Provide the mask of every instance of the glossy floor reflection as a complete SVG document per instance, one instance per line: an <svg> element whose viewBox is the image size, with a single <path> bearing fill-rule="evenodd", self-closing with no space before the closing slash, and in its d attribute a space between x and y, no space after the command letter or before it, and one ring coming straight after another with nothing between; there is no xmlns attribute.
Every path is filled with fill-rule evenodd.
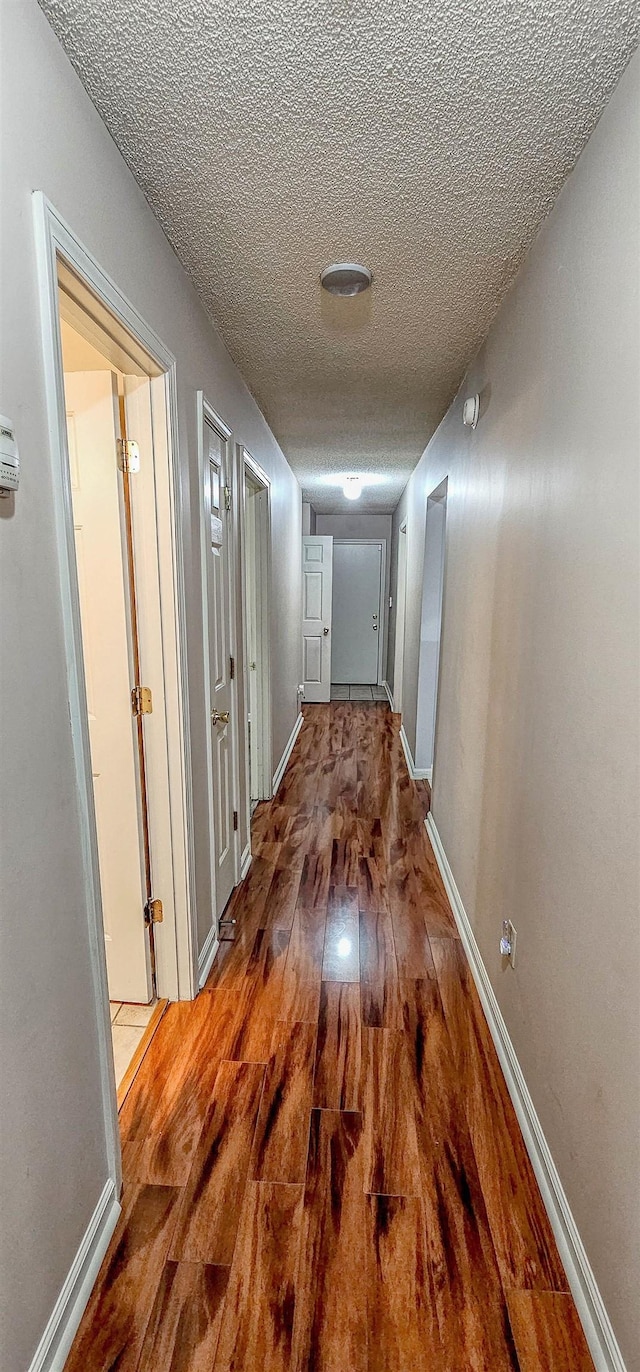
<svg viewBox="0 0 640 1372"><path fill-rule="evenodd" d="M593 1367L424 827L429 788L409 781L395 718L384 703L338 702L305 709L305 722L277 796L253 815L253 866L232 899L238 937L220 947L207 987L195 1002L170 1005L159 1026L121 1113L124 1177L123 1215L66 1366L72 1372L431 1372L586 1372Z"/></svg>

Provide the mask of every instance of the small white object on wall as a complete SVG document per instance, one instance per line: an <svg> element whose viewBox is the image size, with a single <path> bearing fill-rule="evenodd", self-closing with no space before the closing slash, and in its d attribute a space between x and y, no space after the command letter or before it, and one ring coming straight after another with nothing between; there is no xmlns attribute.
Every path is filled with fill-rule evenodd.
<svg viewBox="0 0 640 1372"><path fill-rule="evenodd" d="M11 420L4 416L0 415L0 496L5 497L18 488L19 482L19 458L14 426Z"/></svg>
<svg viewBox="0 0 640 1372"><path fill-rule="evenodd" d="M480 397L478 393L469 397L464 401L462 419L463 417L463 425L476 429L480 411Z"/></svg>

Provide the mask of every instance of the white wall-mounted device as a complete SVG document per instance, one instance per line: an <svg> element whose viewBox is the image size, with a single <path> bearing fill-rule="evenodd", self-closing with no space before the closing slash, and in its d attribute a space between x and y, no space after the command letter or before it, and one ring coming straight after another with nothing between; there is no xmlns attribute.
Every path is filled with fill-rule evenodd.
<svg viewBox="0 0 640 1372"><path fill-rule="evenodd" d="M19 482L19 458L13 422L0 414L0 496L5 497L18 488Z"/></svg>
<svg viewBox="0 0 640 1372"><path fill-rule="evenodd" d="M464 425L476 429L480 411L480 398L479 393L469 397L464 401L462 417Z"/></svg>

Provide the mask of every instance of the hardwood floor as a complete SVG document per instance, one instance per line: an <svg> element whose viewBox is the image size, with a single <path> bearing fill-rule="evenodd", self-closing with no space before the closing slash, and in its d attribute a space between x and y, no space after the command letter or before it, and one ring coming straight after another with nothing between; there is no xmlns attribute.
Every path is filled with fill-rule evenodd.
<svg viewBox="0 0 640 1372"><path fill-rule="evenodd" d="M232 899L237 939L221 945L206 988L195 1002L168 1006L121 1111L124 1181L123 1213L67 1362L67 1372L586 1372L593 1366L425 830L429 788L408 778L395 718L384 703L337 702L309 708L278 795L253 815L253 866Z"/></svg>

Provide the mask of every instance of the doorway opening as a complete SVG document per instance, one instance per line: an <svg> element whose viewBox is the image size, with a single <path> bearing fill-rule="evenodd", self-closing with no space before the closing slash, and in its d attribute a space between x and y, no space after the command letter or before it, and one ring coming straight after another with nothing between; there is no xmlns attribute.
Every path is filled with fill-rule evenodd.
<svg viewBox="0 0 640 1372"><path fill-rule="evenodd" d="M403 681L406 611L407 544L407 524L406 519L399 528L397 568L395 639L393 681L393 711L402 715L403 705Z"/></svg>
<svg viewBox="0 0 640 1372"><path fill-rule="evenodd" d="M162 376L158 364L104 311L98 313L82 283L60 257L56 268L75 570L80 614L81 650L90 756L95 829L115 1079L117 1092L159 1018L156 1012L160 994L156 931L164 916L163 885L155 859L161 837L156 812L164 802L156 771L161 760L153 740L153 711L162 713L164 685L154 641L157 636L160 588L157 573L158 534L155 504L155 456L160 423L167 434L166 402L152 392L152 382Z"/></svg>
<svg viewBox="0 0 640 1372"><path fill-rule="evenodd" d="M247 452L242 450L244 487L243 520L243 572L245 637L248 791L251 816L260 801L270 799L272 792L272 759L269 644L270 528L270 481Z"/></svg>
<svg viewBox="0 0 640 1372"><path fill-rule="evenodd" d="M447 478L432 492L427 501L425 545L423 575L417 709L415 765L431 784L433 779L436 720L443 610L446 532L447 491Z"/></svg>
<svg viewBox="0 0 640 1372"><path fill-rule="evenodd" d="M384 540L345 540L333 538L333 575L331 637L331 695L332 699L386 700L386 692L383 686L383 651L385 627L384 603L386 544Z"/></svg>

